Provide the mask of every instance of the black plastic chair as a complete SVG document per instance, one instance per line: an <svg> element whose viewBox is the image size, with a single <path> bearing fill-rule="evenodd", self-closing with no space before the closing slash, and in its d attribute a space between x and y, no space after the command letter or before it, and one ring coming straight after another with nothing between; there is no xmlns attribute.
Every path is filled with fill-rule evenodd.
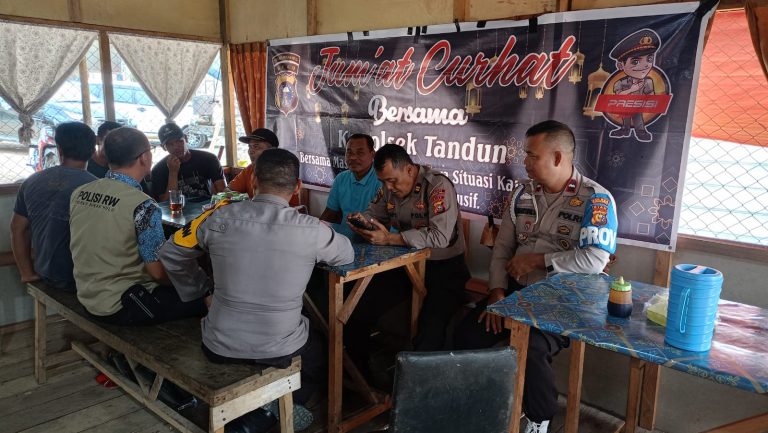
<svg viewBox="0 0 768 433"><path fill-rule="evenodd" d="M401 352L397 357L394 387L393 405L388 433L498 433L507 432L512 411L515 377L517 369L516 350L508 347L480 350L444 352Z"/></svg>

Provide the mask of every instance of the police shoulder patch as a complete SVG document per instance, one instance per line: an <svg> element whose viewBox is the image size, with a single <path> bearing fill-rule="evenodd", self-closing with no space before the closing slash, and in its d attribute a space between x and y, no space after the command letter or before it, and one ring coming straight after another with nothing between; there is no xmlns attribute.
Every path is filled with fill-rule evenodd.
<svg viewBox="0 0 768 433"><path fill-rule="evenodd" d="M383 188L380 187L377 191L376 194L372 200L371 203L374 204L378 203L384 195Z"/></svg>
<svg viewBox="0 0 768 433"><path fill-rule="evenodd" d="M432 207L433 214L437 215L442 213L446 211L445 198L445 188L435 188L430 194L429 200Z"/></svg>
<svg viewBox="0 0 768 433"><path fill-rule="evenodd" d="M220 201L212 208L206 211L188 223L182 228L175 232L173 236L173 242L177 245L188 248L196 248L198 245L197 230L201 223L205 221L216 209L227 205L231 202L227 199Z"/></svg>
<svg viewBox="0 0 768 433"><path fill-rule="evenodd" d="M584 248L592 246L602 249L612 254L615 252L618 225L617 218L613 201L609 194L601 193L594 193L587 202L579 235L579 247Z"/></svg>

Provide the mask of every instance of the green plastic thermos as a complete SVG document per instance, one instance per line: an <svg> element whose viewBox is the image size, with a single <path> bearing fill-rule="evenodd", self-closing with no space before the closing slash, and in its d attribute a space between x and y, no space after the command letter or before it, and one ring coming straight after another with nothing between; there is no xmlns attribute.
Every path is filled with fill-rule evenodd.
<svg viewBox="0 0 768 433"><path fill-rule="evenodd" d="M629 317L632 312L632 297L631 284L620 276L612 282L607 307L609 315L616 317L623 318Z"/></svg>

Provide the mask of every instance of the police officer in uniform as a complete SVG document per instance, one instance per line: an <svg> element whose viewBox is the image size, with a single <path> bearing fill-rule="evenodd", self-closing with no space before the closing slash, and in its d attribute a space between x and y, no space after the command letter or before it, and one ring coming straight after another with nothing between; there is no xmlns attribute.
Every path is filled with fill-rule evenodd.
<svg viewBox="0 0 768 433"><path fill-rule="evenodd" d="M647 76L653 70L655 53L660 48L660 38L653 30L643 29L629 35L616 45L610 53L610 57L615 60L618 69L624 72L626 76L616 81L614 85L614 93L618 95L654 95L654 87L653 80ZM647 142L652 140L652 134L646 130L642 113L634 113L630 115L622 116L622 126L610 132L609 137L619 138L630 136L633 129L636 137L639 141Z"/></svg>
<svg viewBox="0 0 768 433"><path fill-rule="evenodd" d="M416 350L441 350L444 344L446 325L462 303L464 285L470 276L464 260L465 247L456 192L450 180L442 174L427 167L414 164L404 148L395 144L386 144L375 153L374 166L377 176L384 186L377 193L365 212L352 214L348 219L356 219L372 225L371 230L361 229L350 225L355 232L374 245L397 245L418 248L431 248L431 256L427 262L425 281L427 293L419 318L419 332L413 343ZM349 321L345 333L348 352L364 374L368 372L367 360L370 329L382 313L410 297L411 284L402 268L375 276Z"/></svg>
<svg viewBox="0 0 768 433"><path fill-rule="evenodd" d="M196 259L207 252L211 258L215 287L209 312L201 323L203 351L212 362L258 364L284 368L290 365L292 358L298 355L302 357L301 388L293 393L294 401L303 405L324 380L324 360L321 334L310 329L309 320L301 314L303 293L316 262L340 265L353 262L354 251L348 238L338 234L315 217L302 214L289 205L289 199L300 190L299 162L296 156L284 149L270 149L263 152L256 162L256 175L260 191L253 200L229 204L225 200L214 209L204 213L175 234L161 249L160 258L182 299L193 299L211 289L210 281ZM268 427L276 421L260 409L249 414L250 419L240 419L239 424L250 423ZM297 406L301 413L310 413Z"/></svg>
<svg viewBox="0 0 768 433"><path fill-rule="evenodd" d="M454 338L455 349L475 349L489 347L509 337L509 331L503 329L501 316L485 313L485 307L502 299L512 292L543 278L550 272L600 273L608 262L610 254L615 251L617 223L614 200L608 191L595 182L581 175L572 164L575 147L574 134L568 126L552 119L532 126L526 133L526 150L525 167L531 181L518 186L511 194L509 207L505 210L491 258L488 300L470 313L457 328ZM528 420L526 433L546 433L549 423L557 408L557 393L554 375L551 365L552 357L569 344L568 338L531 328L527 360L523 407Z"/></svg>

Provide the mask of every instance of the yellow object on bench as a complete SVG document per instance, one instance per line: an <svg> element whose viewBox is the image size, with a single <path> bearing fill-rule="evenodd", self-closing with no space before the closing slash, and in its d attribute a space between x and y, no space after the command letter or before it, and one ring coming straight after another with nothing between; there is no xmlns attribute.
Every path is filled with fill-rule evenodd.
<svg viewBox="0 0 768 433"><path fill-rule="evenodd" d="M169 380L210 405L209 433L223 433L225 424L274 400L279 398L281 433L293 433L293 413L292 392L300 387L300 360L297 356L290 367L285 369L265 368L249 365L215 364L207 360L202 352L200 323L198 319L186 319L150 326L125 327L103 324L91 320L73 293L62 292L39 282L27 283L27 291L35 300L35 376L39 384L46 382L46 367L50 359L63 358L60 354L46 354L46 335L47 307L53 308L63 317L108 346L124 354L133 370L139 363L158 373L153 383L140 381L138 385L125 379L114 367L105 362L84 343L72 341L72 349L108 376L130 395L180 431L200 433L206 431L156 399L164 378Z"/></svg>

